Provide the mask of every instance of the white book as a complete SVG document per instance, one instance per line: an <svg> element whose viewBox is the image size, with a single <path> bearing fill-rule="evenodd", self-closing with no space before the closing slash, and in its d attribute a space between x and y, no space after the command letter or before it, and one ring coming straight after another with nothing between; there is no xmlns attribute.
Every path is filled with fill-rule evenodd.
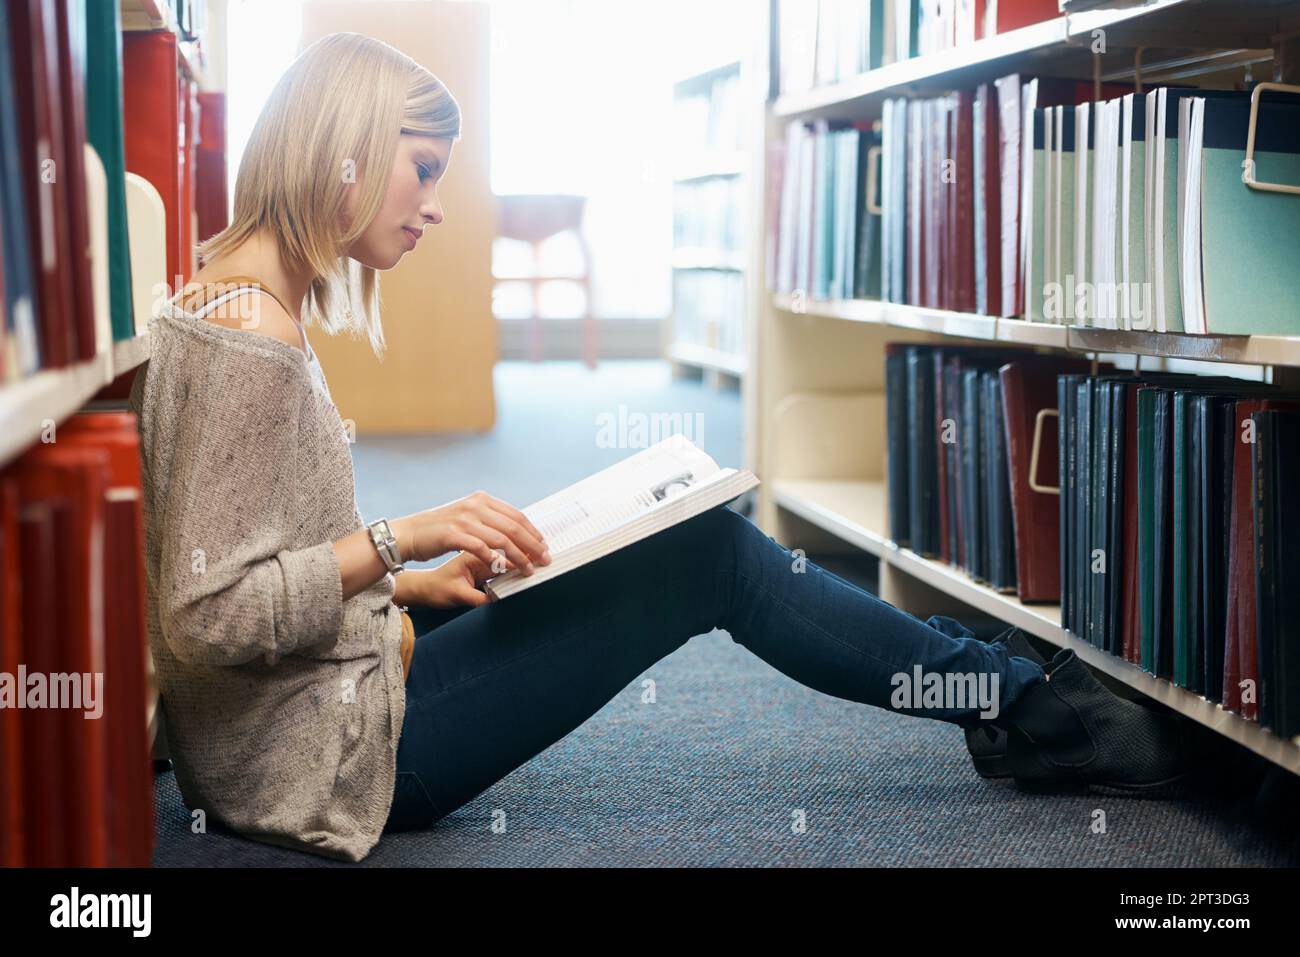
<svg viewBox="0 0 1300 957"><path fill-rule="evenodd" d="M498 600L544 582L728 502L761 483L751 471L719 467L712 458L678 433L523 509L524 513L539 530L552 556L550 565L535 565L533 575L527 575L513 568L486 581L485 590L491 600Z"/></svg>

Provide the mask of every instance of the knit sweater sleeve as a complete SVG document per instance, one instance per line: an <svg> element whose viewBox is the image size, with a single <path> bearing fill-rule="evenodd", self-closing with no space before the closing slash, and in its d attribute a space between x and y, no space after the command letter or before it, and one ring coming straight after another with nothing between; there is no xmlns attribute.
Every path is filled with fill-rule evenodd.
<svg viewBox="0 0 1300 957"><path fill-rule="evenodd" d="M306 366L273 350L223 348L195 350L188 387L168 389L173 404L169 485L159 524L159 614L163 638L179 660L190 663L233 666L264 657L269 665L295 649L335 640L342 623L342 589L340 571L332 541L299 541L296 510L305 507L297 483L297 463L304 406L312 397Z"/></svg>

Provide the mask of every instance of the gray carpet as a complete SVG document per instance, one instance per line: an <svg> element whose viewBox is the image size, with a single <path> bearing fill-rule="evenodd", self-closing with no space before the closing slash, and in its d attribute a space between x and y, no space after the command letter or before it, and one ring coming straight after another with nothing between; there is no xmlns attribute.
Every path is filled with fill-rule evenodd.
<svg viewBox="0 0 1300 957"><path fill-rule="evenodd" d="M1103 794L1045 797L1022 794L1009 782L989 782L975 776L956 727L845 702L805 688L772 669L719 631L695 639L645 672L657 683L657 703L642 704L639 678L580 728L426 831L386 835L362 866L780 866L1293 866L1300 862L1300 842L1294 826L1295 780L1230 747L1220 772L1161 801ZM663 363L606 363L594 374L573 363L502 363L497 372L499 424L488 436L361 438L355 452L359 504L364 516L396 515L434 506L480 487L521 506L630 452L598 447L595 416L603 412L702 412L702 445L723 465L740 465L740 409L736 396L670 379ZM157 776L158 866L352 866L248 841L217 826L195 836L170 771ZM491 828L497 810L505 811L505 832Z"/></svg>

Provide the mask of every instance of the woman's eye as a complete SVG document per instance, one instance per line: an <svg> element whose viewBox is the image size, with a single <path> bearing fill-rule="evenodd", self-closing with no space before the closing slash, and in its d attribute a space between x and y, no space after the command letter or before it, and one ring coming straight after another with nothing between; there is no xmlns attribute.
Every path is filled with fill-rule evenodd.
<svg viewBox="0 0 1300 957"><path fill-rule="evenodd" d="M417 164L418 175L421 182L428 178L432 175L430 168L423 164Z"/></svg>

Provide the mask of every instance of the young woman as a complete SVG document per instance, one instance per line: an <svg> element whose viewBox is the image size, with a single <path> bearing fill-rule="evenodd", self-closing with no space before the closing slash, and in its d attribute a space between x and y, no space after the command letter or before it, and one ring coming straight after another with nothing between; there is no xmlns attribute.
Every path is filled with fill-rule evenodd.
<svg viewBox="0 0 1300 957"><path fill-rule="evenodd" d="M144 467L150 638L179 788L190 809L257 839L351 860L363 859L385 830L428 826L579 726L646 669L693 637L718 627L786 675L824 693L962 726L978 771L1040 789L1097 784L1137 788L1168 782L1183 769L1176 728L1168 718L1108 693L1067 649L1044 663L1018 635L987 643L951 618L917 619L788 551L739 514L724 506L497 604L479 589L499 556L527 572L550 559L543 536L519 509L480 491L439 507L368 526L356 508L349 440L302 326L365 334L381 350L376 271L392 268L443 215L438 195L461 124L456 100L428 70L381 42L357 34L334 34L308 48L280 80L258 120L239 169L232 224L202 246L202 269L152 320L152 358L136 377L130 402L140 421ZM951 694L907 702L896 693L917 671L944 680ZM400 568L453 552L457 555L431 571Z"/></svg>

